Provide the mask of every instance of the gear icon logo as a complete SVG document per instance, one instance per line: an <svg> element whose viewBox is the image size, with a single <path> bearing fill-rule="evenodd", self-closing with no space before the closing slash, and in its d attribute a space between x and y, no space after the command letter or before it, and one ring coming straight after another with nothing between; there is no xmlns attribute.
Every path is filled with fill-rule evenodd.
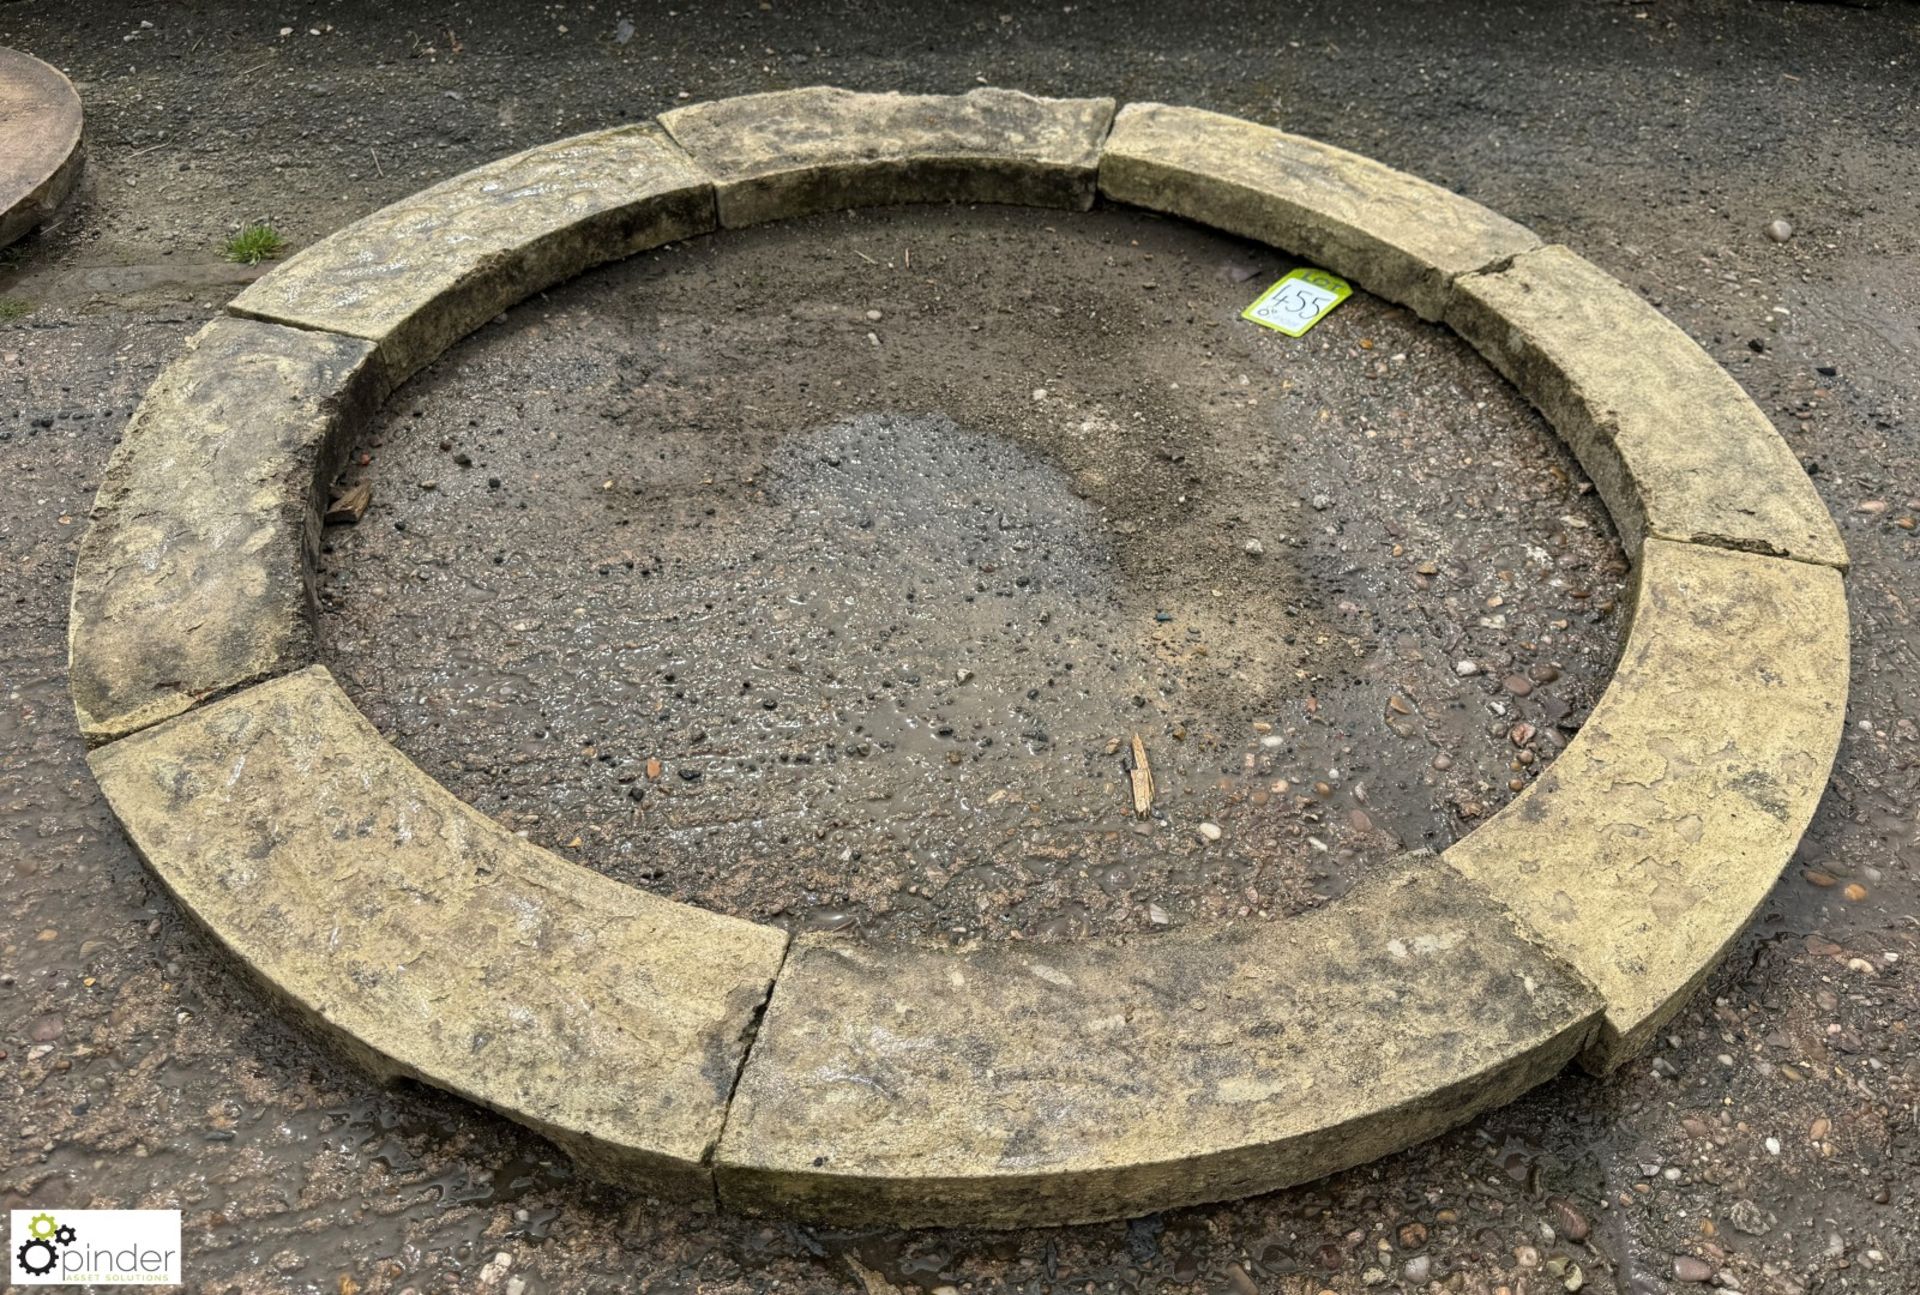
<svg viewBox="0 0 1920 1295"><path fill-rule="evenodd" d="M45 1275L53 1270L59 1252L51 1240L32 1238L22 1243L15 1253L20 1267L26 1274L36 1276Z"/></svg>
<svg viewBox="0 0 1920 1295"><path fill-rule="evenodd" d="M78 1235L73 1227L59 1224L52 1214L38 1213L29 1220L26 1229L28 1238L20 1243L15 1252L17 1263L24 1274L31 1276L43 1276L53 1271L58 1261L61 1248L73 1245Z"/></svg>

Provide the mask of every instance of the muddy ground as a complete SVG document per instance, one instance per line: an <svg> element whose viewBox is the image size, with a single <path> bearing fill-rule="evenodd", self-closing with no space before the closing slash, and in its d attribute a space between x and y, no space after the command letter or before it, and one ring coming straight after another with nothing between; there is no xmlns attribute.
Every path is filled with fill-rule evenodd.
<svg viewBox="0 0 1920 1295"><path fill-rule="evenodd" d="M354 459L378 501L360 523L328 532L323 655L396 743L465 797L549 847L672 897L804 928L1027 939L1300 910L1408 848L1440 848L1524 784L1582 719L1612 668L1625 563L1597 497L1539 418L1453 334L1371 298L1353 299L1301 341L1241 321L1238 312L1291 264L1284 255L1137 213L985 209L850 213L706 239L586 276L486 329L396 396ZM1139 734L1155 777L1154 815L1137 821L1125 766Z"/></svg>
<svg viewBox="0 0 1920 1295"><path fill-rule="evenodd" d="M0 7L0 39L66 68L89 104L92 170L62 226L8 252L0 284L0 550L9 614L0 630L0 1100L4 1204L183 1207L191 1288L202 1291L1033 1291L1686 1290L1698 1279L1750 1292L1920 1291L1915 756L1916 269L1916 10L1771 3L1408 7L944 6L936 16L863 7L289 6L15 4ZM1120 1224L1011 1234L849 1232L703 1216L579 1182L544 1142L432 1092L377 1089L286 1024L195 935L130 854L87 775L64 689L65 598L75 539L118 429L161 363L251 272L218 259L238 224L265 217L298 245L417 187L510 149L705 97L812 82L954 91L983 80L1037 90L1170 99L1279 122L1455 186L1588 255L1659 303L1739 377L1805 461L1852 546L1853 701L1838 771L1806 844L1753 929L1650 1054L1605 1082L1572 1076L1431 1144L1302 1189ZM601 272L509 313L396 396L368 453L376 509L327 556L329 657L402 746L474 802L593 867L716 906L873 939L933 931L1040 939L1246 910L1278 921L1396 849L1448 841L1520 779L1493 705L1561 733L1603 682L1619 576L1603 519L1526 408L1444 334L1361 297L1295 344L1231 319L1286 258L1125 212L1074 218L989 210L836 216L717 238ZM1139 730L1168 777L1163 824L1125 821L1109 742ZM957 855L950 820L964 806L992 838ZM839 821L812 841L791 827L814 804ZM743 800L792 812L741 820Z"/></svg>

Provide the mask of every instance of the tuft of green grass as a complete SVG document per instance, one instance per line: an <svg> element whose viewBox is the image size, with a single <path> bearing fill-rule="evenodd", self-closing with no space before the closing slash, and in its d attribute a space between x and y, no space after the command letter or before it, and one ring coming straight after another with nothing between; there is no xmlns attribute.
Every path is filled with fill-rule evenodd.
<svg viewBox="0 0 1920 1295"><path fill-rule="evenodd" d="M32 303L22 299L14 298L0 298L0 322L13 321L21 318L30 313L34 308Z"/></svg>
<svg viewBox="0 0 1920 1295"><path fill-rule="evenodd" d="M285 249L285 241L269 224L255 222L228 240L225 246L225 256L231 261L251 265L280 256Z"/></svg>

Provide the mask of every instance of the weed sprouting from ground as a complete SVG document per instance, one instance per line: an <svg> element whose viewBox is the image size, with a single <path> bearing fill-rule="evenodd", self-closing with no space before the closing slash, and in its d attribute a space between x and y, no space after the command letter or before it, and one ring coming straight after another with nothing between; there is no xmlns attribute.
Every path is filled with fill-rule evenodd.
<svg viewBox="0 0 1920 1295"><path fill-rule="evenodd" d="M21 318L33 311L33 304L25 300L14 298L0 298L0 322L13 321Z"/></svg>
<svg viewBox="0 0 1920 1295"><path fill-rule="evenodd" d="M231 261L250 265L278 257L285 249L285 240L269 225L262 222L250 225L228 240L225 246L225 256Z"/></svg>

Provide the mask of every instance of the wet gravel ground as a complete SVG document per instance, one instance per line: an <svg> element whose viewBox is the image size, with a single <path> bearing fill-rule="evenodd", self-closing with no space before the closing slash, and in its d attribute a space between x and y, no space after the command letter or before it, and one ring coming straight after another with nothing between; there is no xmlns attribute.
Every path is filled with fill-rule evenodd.
<svg viewBox="0 0 1920 1295"><path fill-rule="evenodd" d="M1908 1292L1920 1290L1916 878L1915 446L1912 431L1920 296L1912 96L1920 23L1913 8L1755 3L1272 10L1251 5L887 11L774 6L633 11L629 41L611 9L442 7L12 4L0 9L0 39L66 67L89 104L93 169L66 225L6 254L0 294L28 312L0 326L0 694L0 1192L6 1206L182 1206L191 1290L211 1292L1104 1292L1605 1291ZM248 274L214 251L235 223L264 216L302 243L385 201L515 147L699 98L808 82L960 90L977 78L1036 90L1171 99L1280 122L1453 185L1587 254L1656 301L1742 380L1806 462L1852 546L1853 698L1838 770L1804 848L1751 931L1649 1055L1604 1082L1573 1076L1428 1145L1298 1190L1107 1226L994 1234L850 1232L704 1216L580 1183L539 1139L432 1092L376 1088L289 1027L190 930L120 839L85 769L63 682L66 590L79 525L123 420L167 356ZM1425 644L1410 578L1428 558L1470 626L1495 557L1449 558L1484 528L1434 511L1463 470L1480 500L1512 506L1515 543L1542 541L1524 465L1435 466L1390 509L1342 505L1411 528L1397 560L1370 524L1353 527L1350 587L1334 596L1331 523L1301 498L1316 453L1360 443L1352 420L1318 445L1284 444L1259 484L1216 475L1186 523L1155 513L1155 536L1249 565L1222 513L1277 519L1256 569L1328 635L1263 697L1216 666L1123 649L1115 660L1180 685L1184 714L1219 750L1154 740L1180 790L1155 841L1187 843L1193 816L1221 808L1256 710L1299 752L1322 739L1287 718L1380 685L1347 641ZM1100 499L1033 409L997 425L962 391L906 401L875 372L807 418L733 422L713 461L765 467L766 502L730 495L734 538L821 535L802 507L826 471L796 448L881 446L901 418L920 430L899 461L949 476L1005 464L1046 498L1094 505L1033 511L1062 526L1058 584L1134 605L1170 585L1101 522ZM408 485L433 478L449 498L493 474L536 529L535 460L549 506L593 487L589 456L538 445L517 421L476 412L445 455L391 428L369 467L381 509L416 509L427 538L386 564L355 562L327 620L365 698L426 758L438 684L375 649L351 656L355 578L402 591L462 522L512 511L477 503L436 520ZM575 778L502 778L536 831L613 871L628 865L584 829L613 821L594 771L545 752L590 737L621 759L689 759L674 734L700 715L739 716L716 677L643 743L590 716L556 713L526 753ZM539 312L554 313L551 357L567 351L559 315L648 311L584 282L516 312L403 395L440 420L471 380L537 368ZM884 873L825 859L791 918L843 905L879 927L980 918L900 902L925 863L898 848ZM1449 360L1355 300L1287 356L1331 392L1360 337L1408 354L1407 376L1373 379L1409 401ZM1398 763L1366 780L1375 827L1407 845L1445 829L1447 784ZM1187 916L1175 878L1178 849L1126 842L1154 860L1126 902L1069 874L1057 902L1088 905L1088 923L1132 923L1156 886ZM820 272L858 350L905 346L913 310ZM1103 779L1059 753L1048 774L969 761L929 799L978 776L1054 794ZM1352 739L1376 763L1453 741L1477 788L1484 733L1435 723L1412 739ZM1204 622L1177 585L1167 642L1253 649L1255 623ZM726 571L706 554L647 579L694 582L703 563L718 605L744 612L762 595L749 565ZM847 229L802 225L712 242L716 276L756 239L791 238L796 257L846 246ZM532 632L517 652L556 678L608 681L590 652ZM1411 467L1378 400L1356 396L1329 419L1370 418L1367 461ZM695 268L640 263L610 272L706 294ZM1228 415L1206 416L1203 393L1160 407L1233 445ZM554 531L527 530L514 550L532 570L570 551ZM820 725L833 740L880 717L860 692ZM920 546L919 578L949 594L962 578ZM505 668L507 643L475 636L475 677ZM626 421L688 423L697 404L635 412ZM572 585L613 601L620 581L574 572ZM1528 434L1511 406L1483 418L1504 437ZM1197 293L1207 268L1179 279L1156 260L1154 280ZM1040 237L1014 217L976 236ZM1278 908L1309 899L1277 881L1263 898ZM1216 347L1266 341L1223 322ZM625 457L627 491L660 463ZM1326 808L1329 823L1352 811L1350 782ZM1547 616L1546 595L1530 586L1521 613ZM565 624L577 602L526 617ZM576 797L538 805L524 784ZM488 599L513 597L511 561ZM688 871L646 884L699 887Z"/></svg>
<svg viewBox="0 0 1920 1295"><path fill-rule="evenodd" d="M612 876L696 903L806 928L1034 939L1307 907L1408 847L1441 848L1523 785L1582 719L1612 668L1624 563L1599 500L1540 419L1451 333L1371 298L1353 299L1300 341L1239 321L1237 312L1292 263L1280 254L1139 213L913 209L829 217L707 239L586 277L493 325L397 395L355 459L378 502L360 523L328 532L324 656L397 744L474 805ZM1136 821L1125 766L1136 733L1150 752L1157 813Z"/></svg>

